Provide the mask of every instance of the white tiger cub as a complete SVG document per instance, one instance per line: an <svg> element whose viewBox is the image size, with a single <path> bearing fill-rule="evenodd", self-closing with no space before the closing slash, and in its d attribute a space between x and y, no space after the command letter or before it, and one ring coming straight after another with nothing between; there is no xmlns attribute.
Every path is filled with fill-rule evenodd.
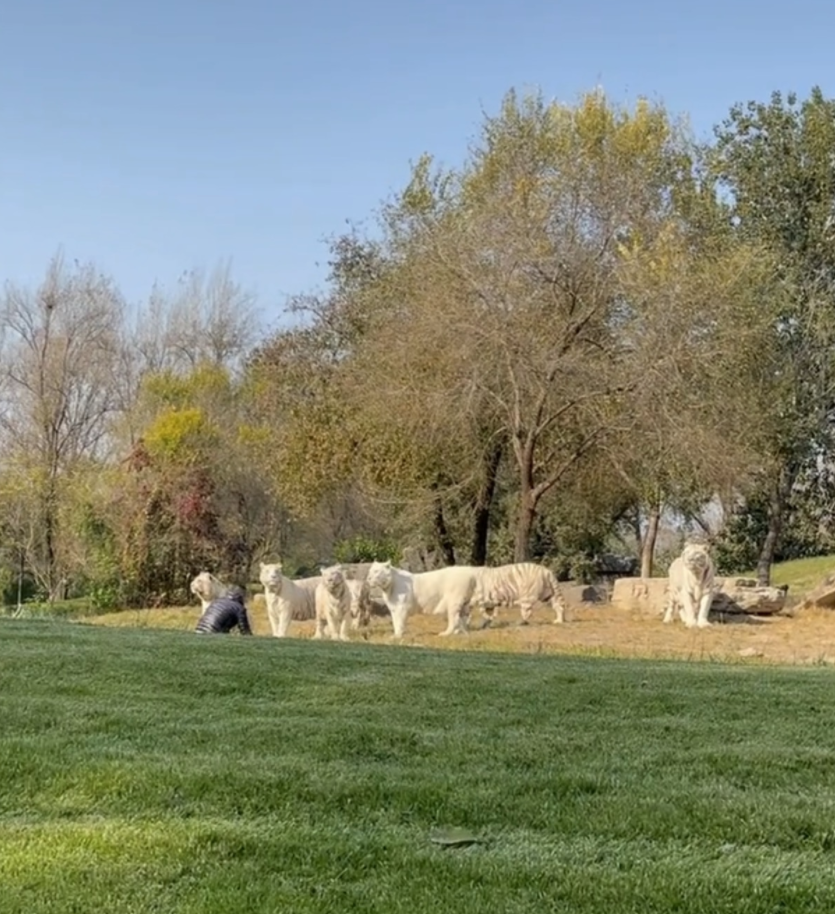
<svg viewBox="0 0 835 914"><path fill-rule="evenodd" d="M266 564L261 562L259 578L264 587L267 611L272 632L275 637L287 637L291 620L306 620L315 618L315 586L314 582L318 583L319 579L313 578L295 582L282 575L282 564Z"/></svg>
<svg viewBox="0 0 835 914"><path fill-rule="evenodd" d="M534 562L524 562L480 569L476 601L480 606L487 625L494 618L496 607L518 605L523 624L527 624L530 620L534 606L540 603L549 604L555 613L555 622L563 623L565 619L565 602L558 582L550 569Z"/></svg>
<svg viewBox="0 0 835 914"><path fill-rule="evenodd" d="M451 566L427 572L414 573L392 566L391 561L372 563L366 579L369 588L378 588L391 614L394 637L404 636L407 617L411 614L420 613L440 614L446 612L448 620L447 628L439 634L444 636L465 631L469 607L476 590L478 569L471 566Z"/></svg>
<svg viewBox="0 0 835 914"><path fill-rule="evenodd" d="M710 625L708 617L714 593L715 583L714 565L707 549L704 545L695 543L686 543L682 552L671 564L668 572L669 588L667 606L663 621L669 624L678 608L682 620L687 627L706 627Z"/></svg>
<svg viewBox="0 0 835 914"><path fill-rule="evenodd" d="M313 637L318 639L324 637L325 631L332 640L349 641L348 630L351 620L351 608L352 598L342 565L335 565L322 569L321 579L314 591L316 620L316 627Z"/></svg>
<svg viewBox="0 0 835 914"><path fill-rule="evenodd" d="M210 603L226 594L229 588L228 585L223 584L219 579L207 571L203 571L194 577L190 583L190 589L191 593L198 597L201 603L201 608L204 612Z"/></svg>

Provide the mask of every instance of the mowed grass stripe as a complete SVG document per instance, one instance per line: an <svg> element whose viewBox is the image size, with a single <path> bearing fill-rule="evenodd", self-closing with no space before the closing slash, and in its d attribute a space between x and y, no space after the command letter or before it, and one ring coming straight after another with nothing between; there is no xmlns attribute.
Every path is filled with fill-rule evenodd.
<svg viewBox="0 0 835 914"><path fill-rule="evenodd" d="M144 629L106 629L52 622L1 620L0 625L0 911L314 912L651 911L830 911L835 905L835 672L825 668L794 668L472 653L267 639L216 638ZM465 827L485 839L471 847L446 849L428 840L438 826Z"/></svg>

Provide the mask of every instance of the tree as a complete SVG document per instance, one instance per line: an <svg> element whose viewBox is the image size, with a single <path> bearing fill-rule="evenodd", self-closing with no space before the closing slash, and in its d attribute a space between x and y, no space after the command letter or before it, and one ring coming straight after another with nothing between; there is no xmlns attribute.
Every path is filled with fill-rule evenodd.
<svg viewBox="0 0 835 914"><path fill-rule="evenodd" d="M689 176L688 142L662 109L640 101L633 112L615 108L598 92L584 95L576 106L545 103L541 97L508 95L498 116L487 118L478 143L460 174L434 175L427 161L420 162L402 199L399 237L408 238L420 280L411 284L420 294L400 298L395 319L408 324L410 341L416 325L430 325L435 335L434 360L449 352L460 365L455 385L443 370L436 375L452 414L460 417L475 401L487 405L488 443L505 442L517 472L514 558L520 562L529 556L531 533L543 498L566 483L581 461L624 423L623 396L636 382L618 330L618 243L635 234L651 238L667 216L671 191Z"/></svg>
<svg viewBox="0 0 835 914"><path fill-rule="evenodd" d="M267 494L266 474L252 457L250 434L241 384L226 368L205 362L186 374L170 370L144 376L134 420L141 433L121 464L119 484L104 515L120 545L120 554L133 599L166 594L170 600L181 594L191 576L208 567L245 583L257 551L271 544L281 509Z"/></svg>
<svg viewBox="0 0 835 914"><path fill-rule="evenodd" d="M52 260L42 285L34 292L7 283L2 301L2 347L0 351L0 425L7 464L16 455L21 455L36 499L34 520L36 535L28 557L34 574L51 599L59 592L61 577L59 516L64 482L73 468L86 458L101 457L109 420L115 408L113 380L116 369L124 301L110 278L98 272L92 264L76 264L72 270L66 268L60 255Z"/></svg>
<svg viewBox="0 0 835 914"><path fill-rule="evenodd" d="M723 209L709 190L698 189L695 214L684 200L678 215L648 244L635 240L621 247L620 285L624 298L622 328L641 378L629 396L632 420L625 434L613 440L610 463L632 492L638 514L635 530L640 552L642 576L650 576L660 520L665 508L682 516L696 516L699 508L719 492L727 492L764 467L760 456L764 439L761 416L767 404L760 392L768 390L773 364L769 354L775 302L780 298L774 284L774 265L767 252L729 232Z"/></svg>
<svg viewBox="0 0 835 914"><path fill-rule="evenodd" d="M783 293L782 308L773 323L771 350L780 356L771 379L772 411L763 421L770 423L769 464L761 479L768 499L768 521L758 557L757 574L760 583L768 583L793 488L801 473L832 453L833 410L835 406L835 228L835 102L825 98L819 88L814 88L806 101L799 103L796 95L774 92L769 103L736 104L723 124L715 129L717 138L713 167L720 188L730 197L733 223L741 236L764 244L774 255Z"/></svg>

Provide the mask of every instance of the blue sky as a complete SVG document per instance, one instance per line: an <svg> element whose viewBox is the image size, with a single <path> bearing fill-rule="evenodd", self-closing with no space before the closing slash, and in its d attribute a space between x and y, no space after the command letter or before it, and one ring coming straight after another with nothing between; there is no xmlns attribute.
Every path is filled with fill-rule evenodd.
<svg viewBox="0 0 835 914"><path fill-rule="evenodd" d="M632 102L641 95L663 101L672 112L689 114L696 133L705 137L736 100L767 100L774 88L806 95L813 84L835 95L835 4L830 0L800 0L780 8L751 0L584 0L431 0L388 3L381 0L236 0L29 0L25 2L0 5L0 278L35 284L59 245L69 259L92 260L116 278L130 301L144 299L155 280L172 287L182 271L231 258L235 278L256 293L266 324L276 322L287 295L314 289L325 279L326 236L371 217L378 204L407 180L409 163L427 150L451 166L460 162L485 110L493 113L508 88L538 89L568 102L599 83L615 101Z"/></svg>

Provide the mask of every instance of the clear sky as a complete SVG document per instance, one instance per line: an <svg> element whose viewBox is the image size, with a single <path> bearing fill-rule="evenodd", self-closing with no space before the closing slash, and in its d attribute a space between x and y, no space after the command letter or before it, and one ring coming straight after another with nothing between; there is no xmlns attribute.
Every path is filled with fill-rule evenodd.
<svg viewBox="0 0 835 914"><path fill-rule="evenodd" d="M369 218L382 199L405 184L410 162L427 150L451 166L461 161L484 111L494 112L508 88L532 89L568 102L599 83L615 101L632 102L641 94L664 102L673 113L688 113L697 135L706 136L736 100L767 100L774 88L806 95L814 84L835 95L835 1L803 0L777 5L758 0L396 0L138 0L0 0L0 278L34 284L59 245L69 259L91 260L116 278L129 300L142 300L155 280L171 287L183 271L231 258L235 278L256 292L266 322L274 323L288 294L316 289L325 278L326 236Z"/></svg>

